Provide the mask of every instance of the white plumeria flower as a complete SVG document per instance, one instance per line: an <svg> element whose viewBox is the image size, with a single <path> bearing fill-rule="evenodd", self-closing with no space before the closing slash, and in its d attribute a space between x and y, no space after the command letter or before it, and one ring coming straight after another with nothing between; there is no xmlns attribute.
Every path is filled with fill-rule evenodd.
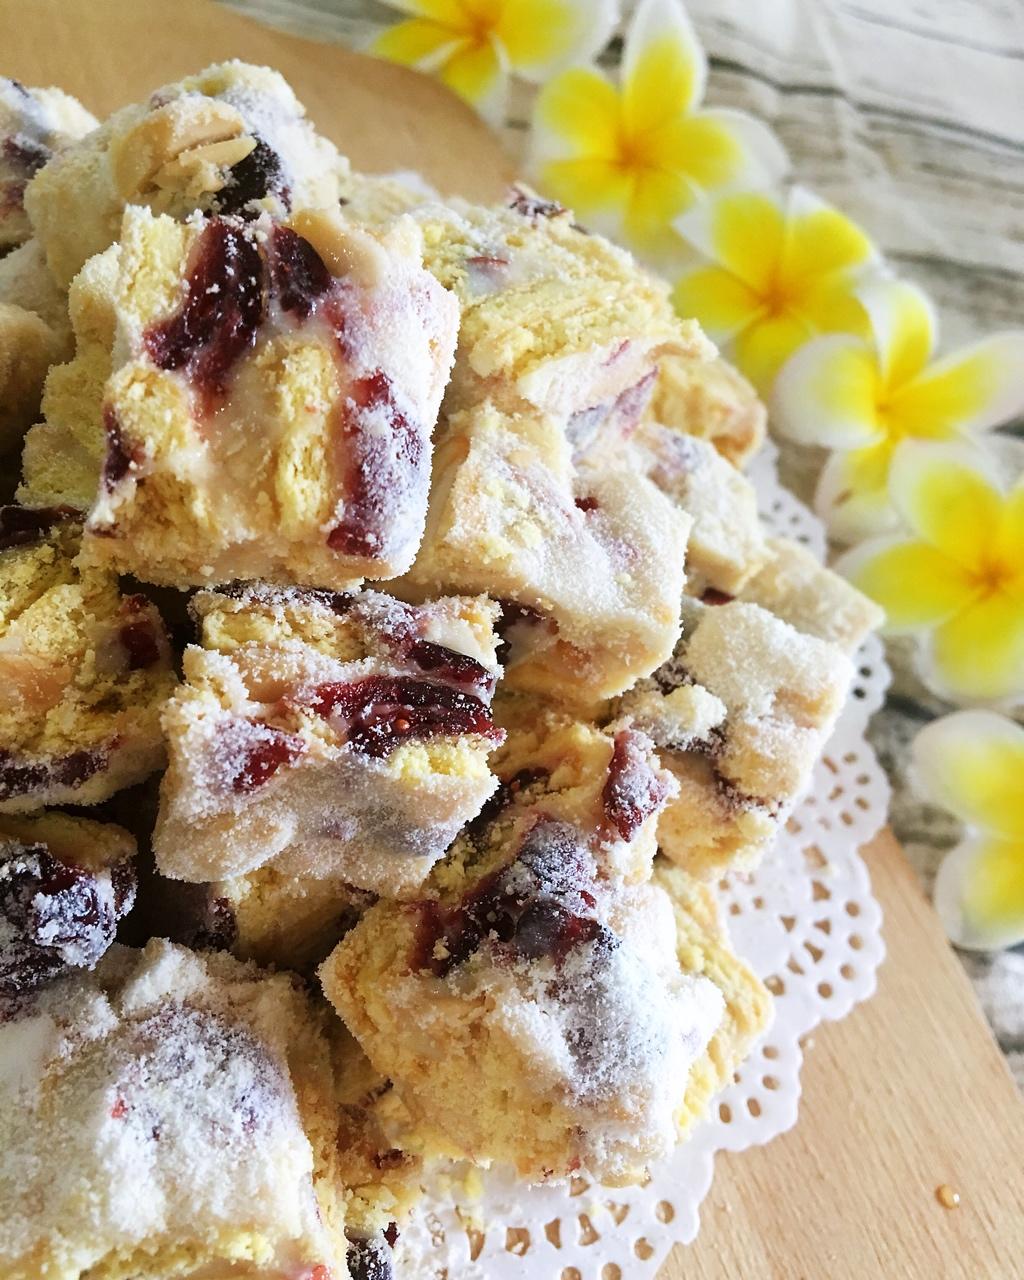
<svg viewBox="0 0 1024 1280"><path fill-rule="evenodd" d="M939 359L933 359L939 334L934 306L920 289L904 281L878 278L855 291L870 321L870 337L835 333L809 342L790 359L777 379L772 405L773 424L780 434L800 443L819 445L837 451L823 469L815 502L834 540L848 543L898 527L898 515L887 487L893 451L904 440L942 441L973 438L1024 411L1024 330L1003 331Z"/></svg>
<svg viewBox="0 0 1024 1280"><path fill-rule="evenodd" d="M896 447L889 470L889 488L897 513L908 532L868 540L841 558L835 567L886 610L884 633L917 637L922 678L941 696L960 703L1016 705L1024 700L1024 475L1008 488L988 455L965 444L938 444L907 440Z"/></svg>
<svg viewBox="0 0 1024 1280"><path fill-rule="evenodd" d="M948 854L940 867L934 890L935 905L951 940L963 948L991 950L1024 942L1024 805L1021 801L1024 772L1024 727L1007 718L989 711L969 711L952 714L927 726L912 744L916 778L929 798L961 819L967 825L967 838Z"/></svg>
<svg viewBox="0 0 1024 1280"><path fill-rule="evenodd" d="M673 299L680 314L694 317L766 397L779 370L793 352L815 335L826 332L867 333L867 319L855 294L856 283L879 266L878 252L862 229L807 189L797 186L784 193L754 190L721 193L697 204L676 221L677 230L708 262L684 273L677 282Z"/></svg>
<svg viewBox="0 0 1024 1280"><path fill-rule="evenodd" d="M686 250L672 226L673 221L709 190L730 186L769 183L781 177L789 166L784 150L768 126L739 110L702 108L708 61L680 0L642 0L628 25L617 83L595 68L578 66L564 72L545 85L535 107L531 140L531 170L540 188L569 206L585 224L626 243L649 259L668 260Z"/></svg>
<svg viewBox="0 0 1024 1280"><path fill-rule="evenodd" d="M369 45L372 53L437 76L493 123L502 123L511 74L538 83L567 66L590 60L607 43L619 18L617 0L383 0L408 17L383 32Z"/></svg>

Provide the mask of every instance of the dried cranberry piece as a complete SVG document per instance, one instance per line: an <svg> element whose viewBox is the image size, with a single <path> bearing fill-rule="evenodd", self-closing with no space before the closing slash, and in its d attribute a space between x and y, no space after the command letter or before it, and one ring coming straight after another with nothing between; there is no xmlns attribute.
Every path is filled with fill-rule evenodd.
<svg viewBox="0 0 1024 1280"><path fill-rule="evenodd" d="M501 666L507 666L511 656L512 645L508 635L512 628L520 624L537 625L545 622L544 615L534 607L512 600L498 599L500 614L495 626L495 631L500 638L496 650L496 659Z"/></svg>
<svg viewBox="0 0 1024 1280"><path fill-rule="evenodd" d="M714 606L725 604L731 602L735 597L725 592L709 586L703 593L700 598L703 603Z"/></svg>
<svg viewBox="0 0 1024 1280"><path fill-rule="evenodd" d="M0 507L0 550L31 544L43 540L56 525L81 517L81 513L69 506L60 506L33 508L11 505Z"/></svg>
<svg viewBox="0 0 1024 1280"><path fill-rule="evenodd" d="M554 899L539 899L528 907L517 923L514 938L517 951L527 959L539 959L549 955L558 962L564 959L573 946L596 939L605 929L595 918L576 916Z"/></svg>
<svg viewBox="0 0 1024 1280"><path fill-rule="evenodd" d="M591 496L586 496L582 497L578 497L574 499L574 505L584 513L588 513L598 509L600 505L596 497Z"/></svg>
<svg viewBox="0 0 1024 1280"><path fill-rule="evenodd" d="M623 840L631 841L646 819L658 810L668 793L665 783L654 773L639 735L631 730L623 730L616 734L607 778L602 793L603 806L607 818Z"/></svg>
<svg viewBox="0 0 1024 1280"><path fill-rule="evenodd" d="M127 665L129 670L145 669L157 663L161 657L160 633L152 617L147 611L148 600L142 595L125 596L121 610L130 615L130 620L123 624L118 633L118 639L127 656Z"/></svg>
<svg viewBox="0 0 1024 1280"><path fill-rule="evenodd" d="M32 139L24 134L15 134L4 139L2 146L3 157L14 167L19 169L27 176L33 176L52 158L52 150L42 143Z"/></svg>
<svg viewBox="0 0 1024 1280"><path fill-rule="evenodd" d="M155 664L160 659L160 650L157 630L150 619L142 619L123 625L119 632L119 640L128 657L128 670L144 669Z"/></svg>
<svg viewBox="0 0 1024 1280"><path fill-rule="evenodd" d="M541 816L527 834L513 862L479 881L457 906L447 910L435 902L418 903L419 922L410 960L412 970L426 970L441 978L466 961L488 937L508 947L512 954L529 961L549 957L559 966L574 948L597 939L613 949L619 942L590 912L595 905L593 869L583 845L581 833L569 824Z"/></svg>
<svg viewBox="0 0 1024 1280"><path fill-rule="evenodd" d="M50 777L47 762L28 762L18 758L8 751L0 751L0 799L6 800L27 794L44 787Z"/></svg>
<svg viewBox="0 0 1024 1280"><path fill-rule="evenodd" d="M284 172L280 156L262 139L255 135L255 145L251 152L230 170L230 182L217 194L216 207L218 212L225 215L248 215L247 206L262 199L269 194L275 194L279 196L286 209L290 208L290 191L284 181Z"/></svg>
<svg viewBox="0 0 1024 1280"><path fill-rule="evenodd" d="M225 897L211 895L210 885L159 879L159 895L153 895L154 907L160 909L159 921L154 920L151 930L196 950L229 950L237 939L237 922L231 902Z"/></svg>
<svg viewBox="0 0 1024 1280"><path fill-rule="evenodd" d="M285 731L254 721L235 719L224 726L221 736L224 740L228 785L235 793L250 793L265 784L281 767L293 764L307 749L302 739Z"/></svg>
<svg viewBox="0 0 1024 1280"><path fill-rule="evenodd" d="M84 749L64 756L30 760L7 751L0 751L0 800L12 799L42 791L55 786L75 787L86 781L107 765L107 751L100 749Z"/></svg>
<svg viewBox="0 0 1024 1280"><path fill-rule="evenodd" d="M275 225L271 236L268 258L273 292L283 310L302 319L308 318L331 287L334 280L329 270L311 243L286 226Z"/></svg>
<svg viewBox="0 0 1024 1280"><path fill-rule="evenodd" d="M133 905L135 893L135 873L127 863L111 870L112 893L105 893L96 874L80 866L64 863L53 856L44 844L10 844L0 851L0 918L5 925L0 953L0 995L8 997L35 989L70 967L93 968L113 941L117 922Z"/></svg>
<svg viewBox="0 0 1024 1280"><path fill-rule="evenodd" d="M469 687L478 688L487 693L492 693L496 683L494 675L473 658L429 641L419 640L412 643L405 651L405 656L418 667L439 679Z"/></svg>
<svg viewBox="0 0 1024 1280"><path fill-rule="evenodd" d="M185 369L201 396L208 401L224 393L228 374L238 359L255 345L256 335L264 316L263 263L259 250L242 220L219 217L210 220L193 247L185 283L185 296L175 314L149 328L144 335L145 348L153 361L161 370Z"/></svg>
<svg viewBox="0 0 1024 1280"><path fill-rule="evenodd" d="M405 677L372 676L356 682L322 684L312 691L308 703L314 711L325 718L340 716L347 722L347 740L357 752L382 759L403 742L442 735L481 734L500 741L502 735L495 727L488 708L479 697L442 684Z"/></svg>
<svg viewBox="0 0 1024 1280"><path fill-rule="evenodd" d="M394 1276L390 1249L383 1239L376 1237L368 1240L353 1240L349 1243L346 1260L351 1280L393 1280Z"/></svg>
<svg viewBox="0 0 1024 1280"><path fill-rule="evenodd" d="M409 489L423 462L423 442L419 428L398 408L390 379L380 368L370 375L352 382L347 403L342 409L337 453L346 491L344 518L328 533L327 544L346 556L374 558L384 554L390 517L396 504ZM385 420L391 438L383 442L378 430L381 417Z"/></svg>
<svg viewBox="0 0 1024 1280"><path fill-rule="evenodd" d="M510 805L523 789L549 777L549 771L541 767L522 769L508 780L502 780L476 816L466 827L466 833L475 838L483 834L488 826Z"/></svg>
<svg viewBox="0 0 1024 1280"><path fill-rule="evenodd" d="M106 406L103 411L106 451L102 474L103 487L108 491L113 489L132 472L137 470L144 458L144 450L139 443L129 440L125 435L113 407Z"/></svg>

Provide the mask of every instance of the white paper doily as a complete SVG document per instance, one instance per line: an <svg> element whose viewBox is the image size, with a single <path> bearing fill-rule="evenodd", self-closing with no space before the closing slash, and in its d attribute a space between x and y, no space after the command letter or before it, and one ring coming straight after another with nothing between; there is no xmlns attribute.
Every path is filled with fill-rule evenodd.
<svg viewBox="0 0 1024 1280"><path fill-rule="evenodd" d="M398 1274L423 1280L640 1280L653 1276L674 1244L691 1242L699 1229L699 1208L711 1185L715 1152L765 1144L797 1122L803 1037L822 1021L839 1019L873 993L883 952L880 911L858 850L885 824L889 785L864 735L868 717L881 705L889 679L882 644L872 635L858 652L852 692L807 790L773 848L753 875L724 881L719 892L734 946L776 994L775 1023L713 1105L709 1115L643 1187L606 1189L578 1177L567 1183L525 1188L497 1171L485 1175L483 1199L468 1209L482 1228L467 1230L444 1187L422 1204L399 1240ZM750 469L762 517L771 532L799 540L820 557L825 553L825 532L816 517L777 482L774 445L767 444Z"/></svg>

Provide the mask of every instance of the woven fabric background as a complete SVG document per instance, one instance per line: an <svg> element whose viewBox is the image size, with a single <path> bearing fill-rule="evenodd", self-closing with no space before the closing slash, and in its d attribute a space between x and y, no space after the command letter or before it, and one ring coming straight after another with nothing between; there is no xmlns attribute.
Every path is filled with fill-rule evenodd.
<svg viewBox="0 0 1024 1280"><path fill-rule="evenodd" d="M1024 2L1018 0L713 0L686 0L709 57L708 105L741 107L772 124L792 158L794 175L864 226L897 270L925 288L939 306L944 346L955 347L994 329L1024 325ZM958 832L954 819L920 802L907 782L909 743L922 724L946 708L922 690L898 648L889 653L897 679L887 703L875 718L870 735L894 786L892 825L927 886ZM364 47L375 33L401 16L375 0L228 0L237 11L302 35ZM993 957L962 957L1019 1084L1024 1088L1024 956L1019 949ZM513 93L504 139L512 155L521 156L529 120L530 92L524 87ZM784 449L783 473L793 488L806 497L818 457ZM614 41L601 61L613 67L620 49Z"/></svg>

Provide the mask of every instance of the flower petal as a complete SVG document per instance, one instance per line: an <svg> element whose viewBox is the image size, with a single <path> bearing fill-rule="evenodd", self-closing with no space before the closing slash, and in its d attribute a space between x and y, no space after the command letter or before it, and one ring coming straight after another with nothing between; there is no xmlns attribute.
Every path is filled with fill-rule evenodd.
<svg viewBox="0 0 1024 1280"><path fill-rule="evenodd" d="M883 629L887 634L907 633L930 627L949 618L969 604L972 592L971 581L958 566L932 547L920 542L909 542L896 538L884 538L866 542L840 558L835 567L844 576L885 610L886 620Z"/></svg>
<svg viewBox="0 0 1024 1280"><path fill-rule="evenodd" d="M369 52L397 63L426 71L435 69L464 43L457 33L434 22L416 19L397 23L384 31L369 45Z"/></svg>
<svg viewBox="0 0 1024 1280"><path fill-rule="evenodd" d="M446 26L452 31L464 34L468 31L466 10L462 0L381 0L390 8Z"/></svg>
<svg viewBox="0 0 1024 1280"><path fill-rule="evenodd" d="M681 277L674 288L673 299L677 312L684 318L695 317L713 339L724 341L754 321L759 314L760 300L738 277L718 267L708 266L699 268Z"/></svg>
<svg viewBox="0 0 1024 1280"><path fill-rule="evenodd" d="M776 315L765 315L737 335L733 344L733 356L738 367L753 383L763 397L768 396L777 373L790 357L812 335L809 326L800 316L792 313L783 313Z"/></svg>
<svg viewBox="0 0 1024 1280"><path fill-rule="evenodd" d="M547 161L578 158L597 158L606 162L617 158L621 108L620 95L613 85L598 71L588 68L575 68L554 77L541 89L535 105L531 135L533 165L537 173Z"/></svg>
<svg viewBox="0 0 1024 1280"><path fill-rule="evenodd" d="M630 192L624 224L625 236L631 247L653 257L657 256L666 237L674 237L671 220L698 197L699 190L685 174L663 169L648 169L631 174Z"/></svg>
<svg viewBox="0 0 1024 1280"><path fill-rule="evenodd" d="M736 182L742 175L745 160L742 142L724 123L714 118L711 113L702 112L689 116L681 116L667 123L649 135L646 160L649 166L685 175L700 187L708 189ZM678 209L672 212L670 221L682 211Z"/></svg>
<svg viewBox="0 0 1024 1280"><path fill-rule="evenodd" d="M1004 502L1000 524L995 547L995 554L1004 564L1017 566L1019 570L1020 589L1024 590L1024 475L1022 475Z"/></svg>
<svg viewBox="0 0 1024 1280"><path fill-rule="evenodd" d="M998 591L978 599L940 625L933 635L923 655L922 668L928 683L940 694L956 701L996 704L1014 702L1024 695L1024 596Z"/></svg>
<svg viewBox="0 0 1024 1280"><path fill-rule="evenodd" d="M546 162L537 171L539 189L574 210L576 215L593 230L614 238L621 238L627 210L632 193L632 180L615 162L593 157Z"/></svg>
<svg viewBox="0 0 1024 1280"><path fill-rule="evenodd" d="M440 79L458 95L473 105L485 119L497 123L500 119L506 91L508 77L502 50L490 42L474 46L466 45L455 52L441 67L439 73Z"/></svg>
<svg viewBox="0 0 1024 1280"><path fill-rule="evenodd" d="M1021 802L1021 782L1024 777L1024 726L989 710L960 711L933 721L918 734L911 749L917 778L933 802L951 811L964 822L1004 838L1024 842L1024 806Z"/></svg>
<svg viewBox="0 0 1024 1280"><path fill-rule="evenodd" d="M536 82L573 63L586 63L607 43L618 17L616 0L521 0L495 7L492 0L487 0L487 9L497 9L493 38L504 47L510 67L523 78Z"/></svg>
<svg viewBox="0 0 1024 1280"><path fill-rule="evenodd" d="M1024 331L1006 331L991 336L935 362L916 378L892 393L890 409L893 418L901 423L903 434L934 435L985 430L1005 422L1024 411Z"/></svg>
<svg viewBox="0 0 1024 1280"><path fill-rule="evenodd" d="M706 82L707 68L706 56L683 6L678 0L641 0L626 32L621 71L626 123L632 135L657 128L678 115L691 113L702 100Z"/></svg>
<svg viewBox="0 0 1024 1280"><path fill-rule="evenodd" d="M860 302L855 289L856 279L839 273L820 277L795 289L792 306L802 315L814 333L847 333L869 341L871 335L867 314Z"/></svg>
<svg viewBox="0 0 1024 1280"><path fill-rule="evenodd" d="M790 159L777 135L766 123L742 110L727 108L702 109L698 114L698 118L716 123L727 131L740 148L743 156L742 170L731 181L749 187L768 186L782 182L790 170Z"/></svg>
<svg viewBox="0 0 1024 1280"><path fill-rule="evenodd" d="M876 410L879 388L879 373L874 354L865 342L853 336L837 334L814 339L798 350L781 371L775 384L771 414L773 423L784 436L800 443L821 445L834 449L847 449L872 443L880 436Z"/></svg>
<svg viewBox="0 0 1024 1280"><path fill-rule="evenodd" d="M878 254L868 236L847 217L805 188L795 187L790 193L787 214L787 230L782 257L782 274L787 281L817 281L823 276L839 272L848 274L878 261Z"/></svg>
<svg viewBox="0 0 1024 1280"><path fill-rule="evenodd" d="M778 199L768 192L746 191L727 194L702 202L677 219L675 225L680 234L707 257L724 267L757 292L765 294L773 284L781 255L785 233L784 211Z"/></svg>
<svg viewBox="0 0 1024 1280"><path fill-rule="evenodd" d="M888 441L884 440L878 444L830 455L820 474L815 497L815 510L827 524L830 538L841 545L848 545L879 535L899 530L900 522L889 496L887 479L892 450Z"/></svg>
<svg viewBox="0 0 1024 1280"><path fill-rule="evenodd" d="M923 291L909 282L885 278L877 278L867 282L857 290L857 297L868 315L878 354L878 363L884 380L889 387L897 387L915 377L924 367L931 356L937 340L937 316L933 304Z"/></svg>
<svg viewBox="0 0 1024 1280"><path fill-rule="evenodd" d="M1015 945L1024 939L1024 844L980 836L964 841L948 854L939 870L933 892L935 907L951 940L963 949L992 950Z"/></svg>
<svg viewBox="0 0 1024 1280"><path fill-rule="evenodd" d="M979 450L963 446L905 441L895 450L889 472L889 488L895 506L910 528L923 540L969 571L983 571L1002 518L1003 497Z"/></svg>

